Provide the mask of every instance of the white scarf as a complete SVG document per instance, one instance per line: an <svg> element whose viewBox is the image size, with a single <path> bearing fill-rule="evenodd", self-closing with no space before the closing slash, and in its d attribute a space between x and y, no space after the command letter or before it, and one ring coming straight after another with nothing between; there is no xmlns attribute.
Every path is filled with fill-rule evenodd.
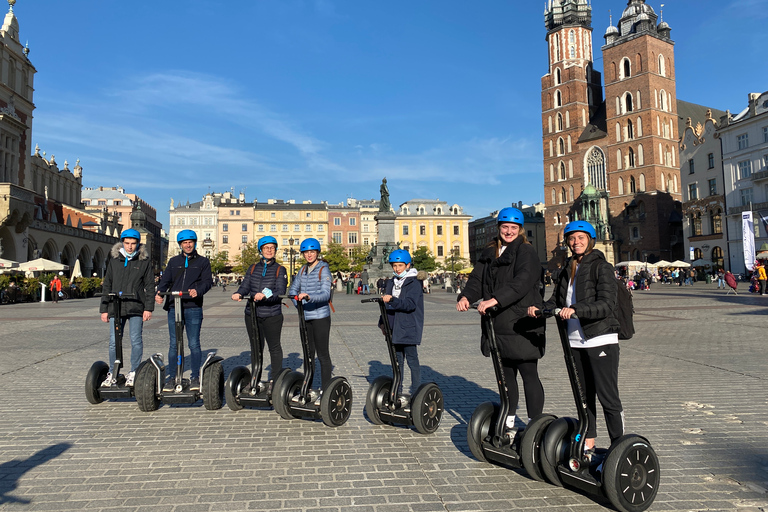
<svg viewBox="0 0 768 512"><path fill-rule="evenodd" d="M415 277L418 272L415 268L410 268L403 277L394 277L393 281L393 285L392 296L399 298L401 291L403 285L406 278L411 277Z"/></svg>

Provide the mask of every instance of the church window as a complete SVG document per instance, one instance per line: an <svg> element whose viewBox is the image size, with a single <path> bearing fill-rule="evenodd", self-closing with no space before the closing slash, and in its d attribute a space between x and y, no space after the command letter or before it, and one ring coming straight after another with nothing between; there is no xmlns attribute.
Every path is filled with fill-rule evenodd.
<svg viewBox="0 0 768 512"><path fill-rule="evenodd" d="M571 186L569 188L569 199L572 203L574 200L574 188L575 187Z"/></svg>
<svg viewBox="0 0 768 512"><path fill-rule="evenodd" d="M556 225L560 225L562 223L561 221L561 217L560 213L557 213L555 217L555 223Z"/></svg>
<svg viewBox="0 0 768 512"><path fill-rule="evenodd" d="M622 170L623 160L621 149L618 149L617 152L617 169Z"/></svg>
<svg viewBox="0 0 768 512"><path fill-rule="evenodd" d="M561 70L560 68L556 68L555 73L555 83L556 85L560 85L562 82Z"/></svg>
<svg viewBox="0 0 768 512"><path fill-rule="evenodd" d="M568 165L568 177L572 179L573 177L573 161L571 160L569 160Z"/></svg>
<svg viewBox="0 0 768 512"><path fill-rule="evenodd" d="M568 142L567 146L569 154L571 151L572 153L572 139L570 135L568 135Z"/></svg>
<svg viewBox="0 0 768 512"><path fill-rule="evenodd" d="M561 180L565 180L566 178L566 174L565 165L562 161L560 164L560 172L559 179Z"/></svg>
<svg viewBox="0 0 768 512"><path fill-rule="evenodd" d="M620 115L621 113L620 98L617 96L615 99L615 105L616 115Z"/></svg>
<svg viewBox="0 0 768 512"><path fill-rule="evenodd" d="M642 129L642 119L643 118L639 117L637 119L637 135L638 137L642 137L643 136Z"/></svg>
<svg viewBox="0 0 768 512"><path fill-rule="evenodd" d="M553 204L553 206L556 202L556 192L554 188L551 191L551 204Z"/></svg>
<svg viewBox="0 0 768 512"><path fill-rule="evenodd" d="M625 97L625 113L634 111L633 110L633 106L632 97L631 93L626 92Z"/></svg>
<svg viewBox="0 0 768 512"><path fill-rule="evenodd" d="M629 148L628 149L628 167L631 168L635 167L635 156L634 151L631 147Z"/></svg>
<svg viewBox="0 0 768 512"><path fill-rule="evenodd" d="M665 175L662 172L660 179L660 189L662 192L666 191L667 186L666 188L667 183Z"/></svg>
<svg viewBox="0 0 768 512"><path fill-rule="evenodd" d="M549 178L550 181L554 181L554 167L551 163L550 165L550 169Z"/></svg>
<svg viewBox="0 0 768 512"><path fill-rule="evenodd" d="M554 39L554 58L555 62L559 61L560 59L560 37L558 33L556 33Z"/></svg>
<svg viewBox="0 0 768 512"><path fill-rule="evenodd" d="M561 113L558 113L557 116L557 130L558 132L563 130L563 117Z"/></svg>
<svg viewBox="0 0 768 512"><path fill-rule="evenodd" d="M604 154L598 147L594 147L589 153L587 157L587 172L590 185L591 184L597 189L602 190L606 190L606 170Z"/></svg>
<svg viewBox="0 0 768 512"><path fill-rule="evenodd" d="M558 154L559 156L564 154L565 152L565 145L564 141L562 137L561 136L558 140Z"/></svg>
<svg viewBox="0 0 768 512"><path fill-rule="evenodd" d="M663 54L659 54L659 74L662 76L666 76L666 72L665 61Z"/></svg>
<svg viewBox="0 0 768 512"><path fill-rule="evenodd" d="M570 128L570 115L569 111L566 111L565 120L565 126L566 128Z"/></svg>
<svg viewBox="0 0 768 512"><path fill-rule="evenodd" d="M634 139L634 129L632 121L629 118L627 121L627 140L630 140Z"/></svg>
<svg viewBox="0 0 768 512"><path fill-rule="evenodd" d="M629 192L632 193L636 193L636 185L634 176L630 176L629 189L630 189Z"/></svg>
<svg viewBox="0 0 768 512"><path fill-rule="evenodd" d="M613 79L616 80L618 79L616 63L614 62L612 62Z"/></svg>
<svg viewBox="0 0 768 512"><path fill-rule="evenodd" d="M667 101L666 92L662 89L659 94L659 107L662 111L666 111L667 110L667 106L666 105Z"/></svg>
<svg viewBox="0 0 768 512"><path fill-rule="evenodd" d="M552 117L550 116L548 116L548 125L549 133L552 133L553 129Z"/></svg>
<svg viewBox="0 0 768 512"><path fill-rule="evenodd" d="M575 54L575 46L571 45L569 48L569 57L573 59L576 55Z"/></svg>
<svg viewBox="0 0 768 512"><path fill-rule="evenodd" d="M561 203L566 203L567 201L566 191L564 187L562 187L561 190Z"/></svg>
<svg viewBox="0 0 768 512"><path fill-rule="evenodd" d="M557 90L555 94L555 107L561 107L562 105L562 95L561 91Z"/></svg>
<svg viewBox="0 0 768 512"><path fill-rule="evenodd" d="M569 43L573 44L575 41L575 34L574 30L570 30L569 33Z"/></svg>
<svg viewBox="0 0 768 512"><path fill-rule="evenodd" d="M636 107L637 109L641 109L641 101L640 90L636 91Z"/></svg>
<svg viewBox="0 0 768 512"><path fill-rule="evenodd" d="M636 63L637 73L643 72L642 71L642 56L638 53L636 56Z"/></svg>
<svg viewBox="0 0 768 512"><path fill-rule="evenodd" d="M553 147L553 142L551 139L549 142L549 155L550 157L554 156Z"/></svg>
<svg viewBox="0 0 768 512"><path fill-rule="evenodd" d="M629 78L631 75L631 66L630 61L629 59L625 57L622 61L622 77L620 78L624 79Z"/></svg>
<svg viewBox="0 0 768 512"><path fill-rule="evenodd" d="M642 166L643 164L644 166L644 152L642 144L638 144L638 165Z"/></svg>
<svg viewBox="0 0 768 512"><path fill-rule="evenodd" d="M639 177L639 188L640 192L645 192L646 190L645 176L642 172Z"/></svg>
<svg viewBox="0 0 768 512"><path fill-rule="evenodd" d="M620 176L618 179L618 193L619 195L623 195L624 193L624 187L623 180Z"/></svg>

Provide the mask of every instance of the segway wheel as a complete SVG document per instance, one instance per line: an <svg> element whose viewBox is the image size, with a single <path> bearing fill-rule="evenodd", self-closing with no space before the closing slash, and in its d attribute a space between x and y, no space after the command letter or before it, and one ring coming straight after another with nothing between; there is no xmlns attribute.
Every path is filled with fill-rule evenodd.
<svg viewBox="0 0 768 512"><path fill-rule="evenodd" d="M557 470L559 464L567 464L570 453L570 446L571 438L577 427L577 420L569 417L563 417L553 421L546 430L541 443L541 451L540 455L541 463L541 468L545 478L550 483L560 487L564 486Z"/></svg>
<svg viewBox="0 0 768 512"><path fill-rule="evenodd" d="M351 387L348 382L344 377L334 377L328 384L322 395L320 407L321 417L324 424L331 427L337 427L343 425L349 418L351 413L352 399L352 392Z"/></svg>
<svg viewBox="0 0 768 512"><path fill-rule="evenodd" d="M660 474L659 459L651 446L644 438L634 435L626 435L611 449L603 465L603 487L607 497L615 508L622 512L640 512L645 510L654 502L658 489Z"/></svg>
<svg viewBox="0 0 768 512"><path fill-rule="evenodd" d="M303 380L303 374L296 372L283 372L274 383L272 399L275 410L283 419L291 419L295 417L290 411L289 402L300 391Z"/></svg>
<svg viewBox="0 0 768 512"><path fill-rule="evenodd" d="M218 361L203 369L204 374L202 390L203 395L204 407L208 410L218 410L223 406L224 396L224 374L222 364Z"/></svg>
<svg viewBox="0 0 768 512"><path fill-rule="evenodd" d="M378 376L370 386L366 398L365 411L370 421L374 424L379 425L384 423L379 414L379 410L387 407L388 403L393 379L388 376Z"/></svg>
<svg viewBox="0 0 768 512"><path fill-rule="evenodd" d="M520 456L523 466L531 477L537 481L544 482L545 480L543 473L542 464L541 442L548 428L553 421L557 419L554 415L542 414L531 420L522 433L523 435L520 446L521 451Z"/></svg>
<svg viewBox="0 0 768 512"><path fill-rule="evenodd" d="M229 408L234 411L241 410L243 407L240 402L238 397L242 390L247 386L251 379L250 371L246 367L238 366L231 371L230 374L225 383L225 394L226 402Z"/></svg>
<svg viewBox="0 0 768 512"><path fill-rule="evenodd" d="M149 412L157 410L160 404L159 393L157 382L157 369L152 363L147 360L142 363L137 370L135 378L134 391L139 409L143 412ZM161 374L161 381L163 377Z"/></svg>
<svg viewBox="0 0 768 512"><path fill-rule="evenodd" d="M444 408L443 395L440 388L434 383L428 383L421 386L415 395L411 406L412 418L414 426L419 433L424 434L432 434L437 430L440 424Z"/></svg>
<svg viewBox="0 0 768 512"><path fill-rule="evenodd" d="M101 396L99 390L101 384L106 378L107 374L109 371L109 365L101 361L97 361L92 365L87 374L85 381L85 393L87 401L92 404L99 404L104 400Z"/></svg>
<svg viewBox="0 0 768 512"><path fill-rule="evenodd" d="M493 420L498 413L499 406L491 402L484 402L477 407L473 413L468 426L467 437L470 450L473 455L479 460L485 462L487 461L482 446L483 441L488 437Z"/></svg>

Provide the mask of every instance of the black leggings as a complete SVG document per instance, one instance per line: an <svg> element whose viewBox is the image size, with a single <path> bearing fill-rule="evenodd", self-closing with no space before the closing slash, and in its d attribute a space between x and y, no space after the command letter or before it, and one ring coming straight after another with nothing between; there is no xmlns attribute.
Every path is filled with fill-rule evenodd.
<svg viewBox="0 0 768 512"><path fill-rule="evenodd" d="M590 348L580 348L571 350L587 404L588 426L586 438L597 438L596 423L596 396L600 402L603 409L605 421L609 436L612 443L624 434L624 416L622 404L619 396L618 381L619 359L620 352L619 344L611 344Z"/></svg>
<svg viewBox="0 0 768 512"><path fill-rule="evenodd" d="M534 418L542 413L543 409L545 396L543 386L539 378L537 370L537 360L526 361L522 360L518 360L502 359L502 366L507 386L510 409L509 414L516 414L519 401L519 390L517 382L517 377L518 371L522 378L523 382L528 418Z"/></svg>
<svg viewBox="0 0 768 512"><path fill-rule="evenodd" d="M281 332L284 318L282 314L269 317L257 317L258 326L261 337L261 344L263 347L265 340L269 349L271 364L269 375L270 380L275 378L282 368L283 358L283 353L281 345ZM250 314L245 314L245 324L249 339L254 336Z"/></svg>
<svg viewBox="0 0 768 512"><path fill-rule="evenodd" d="M321 387L323 390L330 381L332 377L332 363L329 351L329 342L331 322L330 316L324 318L311 320L306 320L309 347L311 363L314 364L315 352L321 366Z"/></svg>

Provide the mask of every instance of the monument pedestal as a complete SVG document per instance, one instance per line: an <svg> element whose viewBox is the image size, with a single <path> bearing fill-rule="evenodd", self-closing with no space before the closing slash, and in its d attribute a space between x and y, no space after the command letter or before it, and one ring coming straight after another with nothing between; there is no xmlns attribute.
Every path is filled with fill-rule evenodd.
<svg viewBox="0 0 768 512"><path fill-rule="evenodd" d="M378 236L377 243L372 251L371 257L371 261L363 267L367 270L370 282L375 285L375 282L382 277L386 279L392 276L391 266L388 262L389 255L393 250L400 249L395 240L395 223L396 215L392 212L383 212L379 211L374 218L377 222Z"/></svg>

